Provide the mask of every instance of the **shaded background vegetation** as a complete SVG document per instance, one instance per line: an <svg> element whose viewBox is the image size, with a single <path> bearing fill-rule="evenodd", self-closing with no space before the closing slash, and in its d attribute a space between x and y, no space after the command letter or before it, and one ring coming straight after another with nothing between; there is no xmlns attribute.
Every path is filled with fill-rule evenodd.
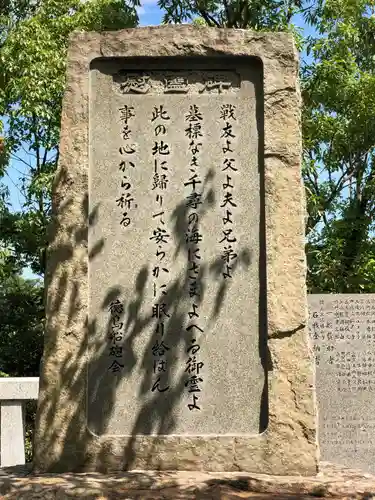
<svg viewBox="0 0 375 500"><path fill-rule="evenodd" d="M164 13L164 23L189 22L202 25L272 31L288 31L293 33L303 56L301 63L301 81L303 97L303 177L307 194L308 216L306 220L306 251L308 262L307 284L310 293L375 292L375 241L374 237L375 193L375 16L373 0L229 0L159 0L159 6ZM74 30L109 30L138 26L137 1L107 0L0 0L0 370L4 376L38 376L43 336L43 279L47 241L46 229L51 216L51 184L59 156L58 144L68 36ZM8 175L13 159L22 162L25 167L19 185L24 201L22 210L16 211L12 208L8 191L1 179ZM316 35L305 37L303 30L293 25L297 16L303 16L306 24L313 27ZM25 268L31 269L41 279L27 280L23 273ZM33 410L30 406L28 414L28 434L31 430Z"/></svg>

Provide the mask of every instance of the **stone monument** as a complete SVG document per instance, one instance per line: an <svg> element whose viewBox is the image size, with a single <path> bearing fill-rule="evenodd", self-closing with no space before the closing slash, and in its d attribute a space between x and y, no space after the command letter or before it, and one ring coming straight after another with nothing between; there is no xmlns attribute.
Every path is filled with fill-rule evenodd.
<svg viewBox="0 0 375 500"><path fill-rule="evenodd" d="M334 294L320 295L309 295L310 315L310 333L314 346L317 376L317 393L319 416L319 440L321 459L370 472L375 473L375 418L374 414L375 394L375 294Z"/></svg>
<svg viewBox="0 0 375 500"><path fill-rule="evenodd" d="M316 414L314 392L313 358L308 337L303 222L305 210L300 170L301 143L297 53L290 35L257 33L242 30L201 28L186 25L143 28L103 33L76 33L71 38L63 109L59 167L55 178L53 201L54 219L51 228L47 273L47 322L35 441L35 467L36 471L160 469L167 470L247 471L260 473L312 475L317 471Z"/></svg>

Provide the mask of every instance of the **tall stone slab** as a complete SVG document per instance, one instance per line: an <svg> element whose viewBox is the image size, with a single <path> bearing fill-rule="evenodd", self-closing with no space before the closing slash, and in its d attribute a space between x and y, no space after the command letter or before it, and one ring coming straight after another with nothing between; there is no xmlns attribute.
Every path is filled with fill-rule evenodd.
<svg viewBox="0 0 375 500"><path fill-rule="evenodd" d="M63 109L59 167L54 184L53 211L47 272L47 323L35 441L35 469L41 471L144 469L234 471L238 470L278 474L314 474L317 469L317 454L312 352L306 330L307 316L303 230L304 202L300 171L301 138L297 54L291 37L286 34L263 34L237 30L168 26L103 33L77 33L71 38Z"/></svg>
<svg viewBox="0 0 375 500"><path fill-rule="evenodd" d="M316 383L319 419L319 440L321 459L373 473L375 472L375 419L374 415L375 397L375 294L315 294L308 297L310 318L309 328L316 361Z"/></svg>

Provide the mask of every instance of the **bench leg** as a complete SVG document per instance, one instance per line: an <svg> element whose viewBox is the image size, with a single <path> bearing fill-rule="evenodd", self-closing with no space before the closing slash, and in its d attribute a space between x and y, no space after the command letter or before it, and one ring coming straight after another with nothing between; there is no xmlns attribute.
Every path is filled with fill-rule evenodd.
<svg viewBox="0 0 375 500"><path fill-rule="evenodd" d="M0 452L0 466L2 467L18 465L25 465L24 429L23 408L23 401L11 401L1 401L1 422L0 427L1 431L0 440L1 447Z"/></svg>

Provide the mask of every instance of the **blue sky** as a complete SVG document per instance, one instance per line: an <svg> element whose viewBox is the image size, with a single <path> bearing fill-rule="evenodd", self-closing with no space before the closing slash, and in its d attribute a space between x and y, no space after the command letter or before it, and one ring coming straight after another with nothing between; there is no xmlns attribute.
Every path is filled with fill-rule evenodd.
<svg viewBox="0 0 375 500"><path fill-rule="evenodd" d="M8 187L10 194L10 202L12 210L17 211L21 210L24 199L20 190L21 183L20 179L24 176L27 171L27 167L22 161L29 162L30 158L25 150L21 150L17 155L19 159L14 159L11 163L6 175L1 181ZM157 5L156 0L142 0L142 6L138 8L138 13L141 26L153 25L157 25L161 24L163 15ZM293 23L304 29L305 36L313 34L313 30L305 24L301 15L296 15ZM30 270L25 270L25 277L30 278L35 277ZM305 60L306 55L302 54ZM31 156L31 162L33 159Z"/></svg>
<svg viewBox="0 0 375 500"><path fill-rule="evenodd" d="M141 26L153 25L157 25L161 24L163 15L158 6L156 1L152 0L145 0L141 2L142 6L137 9Z"/></svg>

